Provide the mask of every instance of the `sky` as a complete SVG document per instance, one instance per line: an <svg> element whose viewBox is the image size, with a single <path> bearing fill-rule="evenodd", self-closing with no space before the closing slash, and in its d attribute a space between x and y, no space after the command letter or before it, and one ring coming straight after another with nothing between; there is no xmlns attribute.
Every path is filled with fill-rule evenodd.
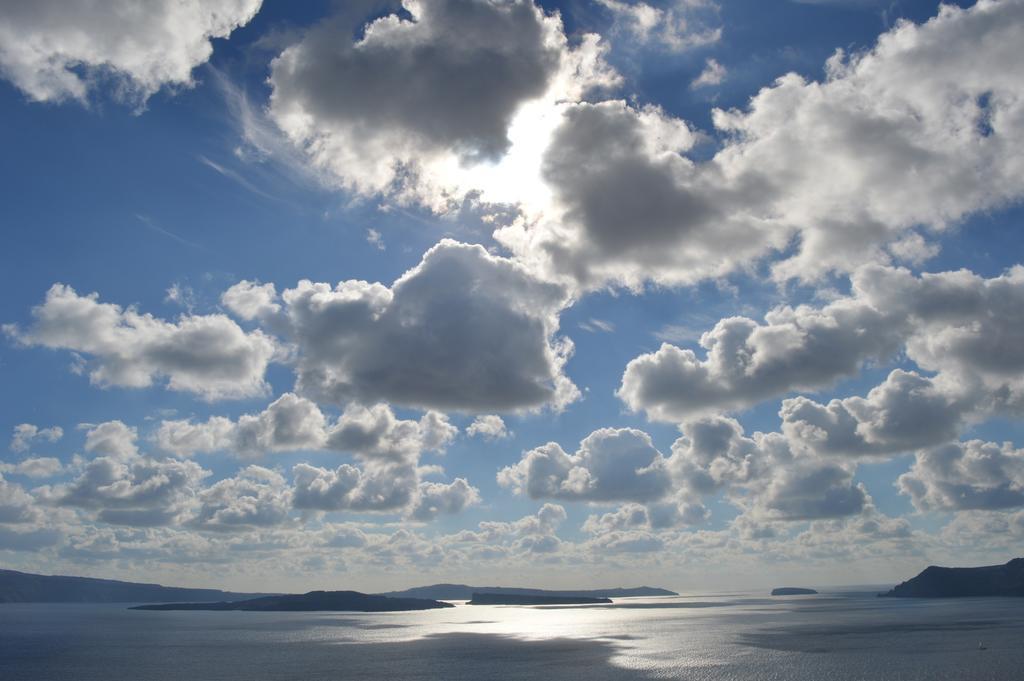
<svg viewBox="0 0 1024 681"><path fill-rule="evenodd" d="M685 591L778 585L880 584L906 579L929 564L986 565L1021 555L1024 517L1024 275L1019 225L1024 214L1024 2L663 0L427 0L288 3L281 0L37 0L0 6L0 287L0 565L13 569L248 590L393 589L436 582L582 588L645 583Z"/></svg>

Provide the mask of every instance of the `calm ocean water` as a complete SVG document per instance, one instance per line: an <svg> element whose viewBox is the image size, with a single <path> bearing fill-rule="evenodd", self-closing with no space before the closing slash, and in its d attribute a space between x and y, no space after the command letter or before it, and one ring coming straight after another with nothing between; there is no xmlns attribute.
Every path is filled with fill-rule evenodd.
<svg viewBox="0 0 1024 681"><path fill-rule="evenodd" d="M837 594L812 597L774 598L729 594L656 599L624 599L611 606L562 608L469 606L413 613L347 614L128 611L123 605L0 605L0 679L7 681L317 680L447 680L507 679L529 681L575 679L814 680L1018 680L1024 677L1024 599L897 600L876 598L871 594Z"/></svg>

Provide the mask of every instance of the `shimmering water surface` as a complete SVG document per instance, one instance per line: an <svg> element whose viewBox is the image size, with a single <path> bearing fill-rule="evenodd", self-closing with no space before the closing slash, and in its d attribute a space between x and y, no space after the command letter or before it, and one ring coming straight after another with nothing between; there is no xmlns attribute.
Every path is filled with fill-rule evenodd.
<svg viewBox="0 0 1024 681"><path fill-rule="evenodd" d="M129 611L122 605L0 605L0 679L7 681L235 680L428 679L460 680L621 679L781 679L1016 680L1024 678L1024 599L897 600L852 593L805 597L771 598L734 594L648 599L622 599L610 606L539 607L476 606L408 613L357 614Z"/></svg>

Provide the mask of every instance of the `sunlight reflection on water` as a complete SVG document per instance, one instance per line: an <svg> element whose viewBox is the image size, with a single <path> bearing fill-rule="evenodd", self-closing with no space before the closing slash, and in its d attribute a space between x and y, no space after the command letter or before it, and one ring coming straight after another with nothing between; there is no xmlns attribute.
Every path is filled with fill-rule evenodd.
<svg viewBox="0 0 1024 681"><path fill-rule="evenodd" d="M621 599L611 606L459 606L450 609L404 613L353 614L349 613L138 612L118 606L52 605L0 605L0 678L117 681L124 679L431 679L657 679L1017 679L1024 664L1024 601L992 599L913 601L875 598L872 594L784 598L723 594L673 598ZM984 641L988 650L978 651L978 641Z"/></svg>

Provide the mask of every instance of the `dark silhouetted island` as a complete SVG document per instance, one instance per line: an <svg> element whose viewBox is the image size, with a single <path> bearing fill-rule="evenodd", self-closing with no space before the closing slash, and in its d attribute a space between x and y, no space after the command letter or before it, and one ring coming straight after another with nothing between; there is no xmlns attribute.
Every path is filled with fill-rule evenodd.
<svg viewBox="0 0 1024 681"><path fill-rule="evenodd" d="M1017 597L1024 596L1024 558L1015 558L1004 565L964 568L953 568L930 566L915 577L898 585L888 592L880 595L886 597L935 598L1010 596Z"/></svg>
<svg viewBox="0 0 1024 681"><path fill-rule="evenodd" d="M269 595L265 593L240 593L209 589L170 587L154 584L70 576L54 576L26 573L10 570L0 570L0 603L125 603L207 601L236 601Z"/></svg>
<svg viewBox="0 0 1024 681"><path fill-rule="evenodd" d="M571 605L594 604L611 604L613 600L603 597L559 596L519 594L488 592L482 593L472 593L469 605Z"/></svg>
<svg viewBox="0 0 1024 681"><path fill-rule="evenodd" d="M471 600L474 594L486 593L531 596L602 598L648 597L677 596L677 593L669 590L644 586L631 588L617 588L586 590L553 590L505 587L481 587L458 584L436 584L428 586L418 587L400 591L386 592L381 595L392 597L409 597L445 600Z"/></svg>
<svg viewBox="0 0 1024 681"><path fill-rule="evenodd" d="M774 588L771 592L771 596L809 595L814 595L819 593L816 590L808 588L792 587L780 587L778 588Z"/></svg>
<svg viewBox="0 0 1024 681"><path fill-rule="evenodd" d="M278 612L349 611L360 612L389 612L422 610L455 607L451 604L427 599L403 598L394 598L351 591L313 591L305 594L270 596L234 602L188 603L171 603L137 606L130 609L141 610L161 610L247 611Z"/></svg>

